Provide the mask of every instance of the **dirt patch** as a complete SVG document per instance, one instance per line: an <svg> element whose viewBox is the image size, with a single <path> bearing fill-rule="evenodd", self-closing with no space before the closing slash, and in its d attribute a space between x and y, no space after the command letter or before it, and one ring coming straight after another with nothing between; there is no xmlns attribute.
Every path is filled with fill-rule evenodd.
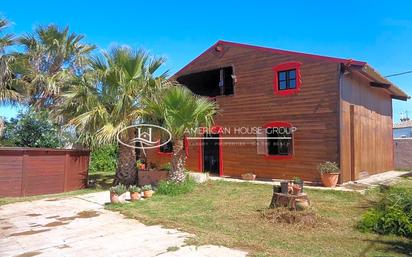
<svg viewBox="0 0 412 257"><path fill-rule="evenodd" d="M34 213L30 213L30 214L25 215L31 217L41 216L41 214Z"/></svg>
<svg viewBox="0 0 412 257"><path fill-rule="evenodd" d="M1 228L4 230L6 230L12 228L12 226L5 226Z"/></svg>
<svg viewBox="0 0 412 257"><path fill-rule="evenodd" d="M62 221L71 221L77 219L82 219L96 217L100 215L100 212L94 211L81 211L82 212L78 212L76 215L72 216L63 217L57 218L57 220Z"/></svg>
<svg viewBox="0 0 412 257"><path fill-rule="evenodd" d="M15 256L16 257L30 257L38 255L42 253L43 252L35 251L30 251L32 252L28 252Z"/></svg>
<svg viewBox="0 0 412 257"><path fill-rule="evenodd" d="M33 224L29 226L32 227L39 227L43 225L38 224Z"/></svg>
<svg viewBox="0 0 412 257"><path fill-rule="evenodd" d="M65 223L61 221L54 221L56 222L52 222L45 225L42 227L55 227L65 225L69 223Z"/></svg>
<svg viewBox="0 0 412 257"><path fill-rule="evenodd" d="M296 211L290 210L286 208L275 208L273 209L268 209L260 210L261 218L267 222L273 223L288 224L310 228L321 228L326 226L330 223L325 219L320 216L313 211L309 210L303 211Z"/></svg>
<svg viewBox="0 0 412 257"><path fill-rule="evenodd" d="M9 236L16 236L31 235L40 233L45 232L51 230L49 229L44 229L42 230L31 230L15 233L10 234Z"/></svg>

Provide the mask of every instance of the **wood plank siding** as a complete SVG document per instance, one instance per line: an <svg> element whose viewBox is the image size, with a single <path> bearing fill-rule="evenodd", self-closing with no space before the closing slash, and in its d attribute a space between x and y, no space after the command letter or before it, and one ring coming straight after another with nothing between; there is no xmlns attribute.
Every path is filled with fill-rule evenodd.
<svg viewBox="0 0 412 257"><path fill-rule="evenodd" d="M343 181L356 180L366 175L370 175L394 169L392 131L392 100L389 94L385 93L382 89L371 87L366 79L354 73L350 73L342 76L341 91L341 159L340 165L343 172Z"/></svg>
<svg viewBox="0 0 412 257"><path fill-rule="evenodd" d="M324 161L333 161L340 164L342 171L341 182L358 178L363 171L371 174L393 169L393 153L391 136L392 122L392 108L391 95L383 88L371 87L367 79L355 76L355 72L345 76L342 68L351 66L362 67L367 63L356 61L303 54L257 47L246 47L233 43L219 45L219 41L173 76L176 79L184 75L231 66L236 77L233 95L215 97L220 112L215 119L215 125L223 127L261 127L270 122L287 122L297 129L293 135L293 158L280 160L266 158L257 151L256 140L223 140L222 151L223 170L220 175L238 177L244 173L253 172L261 179L290 179L296 176L308 181L320 181L320 176L317 170L318 164ZM274 93L274 67L289 62L300 62L301 82L300 92L292 95L280 95ZM189 154L186 164L188 169L202 172L202 154L199 140L189 140ZM171 157L153 150L148 152L148 161L161 165L169 161ZM353 144L351 144L351 118L353 122ZM350 116L351 104L354 116Z"/></svg>

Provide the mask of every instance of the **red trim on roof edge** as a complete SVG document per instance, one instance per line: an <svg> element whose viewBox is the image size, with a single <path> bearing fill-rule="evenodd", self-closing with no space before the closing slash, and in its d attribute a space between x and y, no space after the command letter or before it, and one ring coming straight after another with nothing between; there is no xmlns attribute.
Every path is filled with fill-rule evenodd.
<svg viewBox="0 0 412 257"><path fill-rule="evenodd" d="M232 46L239 47L247 48L255 50L262 51L270 52L276 54L289 54L309 58L328 61L338 63L342 63L346 65L352 65L363 66L367 64L366 62L349 59L340 58L324 56L320 55L303 53L301 52L297 52L266 47L250 45L246 44L226 41L220 40L214 44L203 52L190 62L175 73L172 77L173 77L182 71L201 57L207 52L214 47L219 44Z"/></svg>
<svg viewBox="0 0 412 257"><path fill-rule="evenodd" d="M271 52L277 54L290 54L305 57L318 59L323 60L340 63L348 64L353 65L357 65L362 66L366 64L366 62L354 60L349 58L349 59L340 58L325 56L313 54L308 54L306 53L283 50L273 48L257 46L239 43L231 42L220 40L214 45L221 43L219 44L222 44L229 45L248 48L262 51L266 51Z"/></svg>

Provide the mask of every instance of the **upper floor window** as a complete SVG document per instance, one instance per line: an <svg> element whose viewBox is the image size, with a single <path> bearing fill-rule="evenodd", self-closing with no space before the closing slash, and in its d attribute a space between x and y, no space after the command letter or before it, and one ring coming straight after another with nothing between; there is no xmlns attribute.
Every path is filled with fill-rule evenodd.
<svg viewBox="0 0 412 257"><path fill-rule="evenodd" d="M274 72L274 88L275 94L284 95L289 95L298 93L300 89L301 83L301 75L300 70L301 62L287 62L289 63L284 63L277 66L273 68Z"/></svg>
<svg viewBox="0 0 412 257"><path fill-rule="evenodd" d="M180 76L176 79L179 83L184 85L188 88L194 93L198 95L212 97L220 96L225 95L233 95L234 93L235 76L233 70L233 68L229 66L216 69L203 71Z"/></svg>

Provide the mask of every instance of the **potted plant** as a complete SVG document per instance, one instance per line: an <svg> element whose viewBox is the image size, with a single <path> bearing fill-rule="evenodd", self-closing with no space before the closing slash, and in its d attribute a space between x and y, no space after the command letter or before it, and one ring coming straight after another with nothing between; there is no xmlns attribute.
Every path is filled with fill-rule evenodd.
<svg viewBox="0 0 412 257"><path fill-rule="evenodd" d="M110 199L111 203L120 203L125 201L125 199L124 195L127 191L127 189L125 185L119 184L119 185L111 187L109 190L110 190Z"/></svg>
<svg viewBox="0 0 412 257"><path fill-rule="evenodd" d="M146 168L146 164L141 160L137 160L136 163L136 168L139 170L145 170Z"/></svg>
<svg viewBox="0 0 412 257"><path fill-rule="evenodd" d="M300 185L296 184L293 184L292 187L293 193L294 195L298 195L300 193L301 189Z"/></svg>
<svg viewBox="0 0 412 257"><path fill-rule="evenodd" d="M256 179L256 175L254 173L248 172L250 173L245 173L241 175L242 179L245 180L254 180Z"/></svg>
<svg viewBox="0 0 412 257"><path fill-rule="evenodd" d="M153 194L152 186L150 185L144 185L142 188L144 196L144 198L150 198Z"/></svg>
<svg viewBox="0 0 412 257"><path fill-rule="evenodd" d="M129 189L131 201L136 201L140 199L141 197L141 188L135 185L133 185L129 187Z"/></svg>
<svg viewBox="0 0 412 257"><path fill-rule="evenodd" d="M318 168L319 171L321 175L321 179L324 186L329 187L335 187L338 182L340 170L338 166L335 162L326 161L326 162L320 164Z"/></svg>
<svg viewBox="0 0 412 257"><path fill-rule="evenodd" d="M301 189L301 192L303 192L303 184L304 184L303 180L299 177L294 177L293 179L293 183L299 185Z"/></svg>

